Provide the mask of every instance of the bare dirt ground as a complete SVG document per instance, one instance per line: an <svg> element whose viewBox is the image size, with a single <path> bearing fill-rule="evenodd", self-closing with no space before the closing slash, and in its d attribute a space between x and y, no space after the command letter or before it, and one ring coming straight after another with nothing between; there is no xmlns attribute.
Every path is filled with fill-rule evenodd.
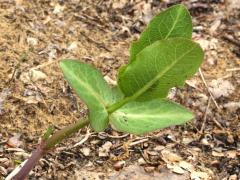
<svg viewBox="0 0 240 180"><path fill-rule="evenodd" d="M182 1L178 0L160 1L155 0L145 1L115 1L111 0L101 1L61 0L57 1L43 0L0 0L0 177L4 178L20 163L25 160L36 146L37 142L49 125L53 125L55 129L59 129L73 122L86 115L87 109L64 80L58 64L59 60L66 58L79 59L93 65L102 71L107 81L113 84L116 80L117 69L128 61L128 49L131 42L137 38L151 18L155 14L171 5L181 2L187 6L193 17L194 30L193 39L201 44L205 52L205 60L199 72L181 88L173 89L168 97L192 110L196 115L195 119L186 125L169 128L144 136L139 137L118 133L109 127L104 133L94 133L88 128L82 130L57 146L55 150L51 152L41 160L30 175L29 179L92 179L155 179L164 178L173 179L240 179L240 52L240 15L239 0L196 0ZM120 174L115 171L121 169Z"/></svg>

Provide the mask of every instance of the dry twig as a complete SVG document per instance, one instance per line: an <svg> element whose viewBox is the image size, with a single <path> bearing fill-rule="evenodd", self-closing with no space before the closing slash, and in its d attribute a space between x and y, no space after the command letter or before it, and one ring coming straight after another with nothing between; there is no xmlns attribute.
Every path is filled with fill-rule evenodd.
<svg viewBox="0 0 240 180"><path fill-rule="evenodd" d="M209 107L210 107L211 102L211 98L208 98L208 100L207 107L206 107L203 119L203 121L200 131L201 135L204 129L207 117Z"/></svg>
<svg viewBox="0 0 240 180"><path fill-rule="evenodd" d="M108 137L115 139L119 139L124 138L130 135L129 134L129 133L121 135L122 136L114 136L104 132L99 133L100 135Z"/></svg>
<svg viewBox="0 0 240 180"><path fill-rule="evenodd" d="M199 68L199 73L202 80L211 98L218 110L220 110L220 108L212 94L205 80L205 78L201 70L201 68Z"/></svg>
<svg viewBox="0 0 240 180"><path fill-rule="evenodd" d="M74 148L81 145L89 139L89 137L94 133L90 133L90 127L89 129L88 127L87 132L83 139L71 147L72 148Z"/></svg>

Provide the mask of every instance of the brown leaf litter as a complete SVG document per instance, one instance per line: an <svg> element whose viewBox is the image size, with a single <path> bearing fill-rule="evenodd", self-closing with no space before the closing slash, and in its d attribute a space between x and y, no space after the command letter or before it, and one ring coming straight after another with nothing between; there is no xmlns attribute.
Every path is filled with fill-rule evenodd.
<svg viewBox="0 0 240 180"><path fill-rule="evenodd" d="M195 114L194 120L182 126L172 127L139 137L127 134L119 133L109 127L104 133L95 133L86 128L82 130L57 146L55 150L47 154L34 169L30 175L30 179L77 179L85 177L89 179L125 179L129 176L133 179L221 179L228 179L235 180L240 178L240 130L240 106L240 77L239 12L236 1L216 1L196 0L182 1L178 0L158 1L153 0L117 1L108 0L104 1L56 0L25 1L19 0L3 0L0 4L0 127L0 177L5 177L19 164L25 160L36 146L39 139L49 125L53 125L55 129L59 129L85 116L87 112L86 107L64 80L58 65L59 59L79 59L100 69L106 80L114 86L118 68L127 62L129 54L128 50L130 43L137 38L151 18L161 10L171 5L181 2L185 4L192 14L194 27L193 39L201 44L205 52L205 60L199 72L181 88L174 88L168 97L192 110Z"/></svg>

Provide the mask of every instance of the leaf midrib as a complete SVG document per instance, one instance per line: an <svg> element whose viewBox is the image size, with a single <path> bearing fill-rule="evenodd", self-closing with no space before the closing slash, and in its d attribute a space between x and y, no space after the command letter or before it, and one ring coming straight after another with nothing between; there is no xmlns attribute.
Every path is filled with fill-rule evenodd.
<svg viewBox="0 0 240 180"><path fill-rule="evenodd" d="M142 119L144 120L144 118L151 118L149 119L156 118L154 119L161 118L169 118L169 115L164 114L166 115L153 114L149 115L151 114L148 115L144 114L126 114L125 116L129 118L138 118L139 120Z"/></svg>
<svg viewBox="0 0 240 180"><path fill-rule="evenodd" d="M177 12L177 16L170 30L164 39L167 39L173 31L179 19L181 13L183 9L181 8L179 8Z"/></svg>
<svg viewBox="0 0 240 180"><path fill-rule="evenodd" d="M146 91L153 85L165 74L177 63L185 56L192 51L195 47L194 45L191 49L182 55L170 64L169 67L168 67L163 71L159 73L150 81L144 86L136 92L136 93L129 97L130 100L134 100L135 99L145 92Z"/></svg>
<svg viewBox="0 0 240 180"><path fill-rule="evenodd" d="M71 72L68 74L72 74L69 76L75 78L78 82L78 83L83 85L83 87L93 94L93 95L105 109L106 105L104 101L101 96L90 87L89 86L88 84L83 81L79 78L78 77L75 73L72 73L74 72L70 70L69 72Z"/></svg>

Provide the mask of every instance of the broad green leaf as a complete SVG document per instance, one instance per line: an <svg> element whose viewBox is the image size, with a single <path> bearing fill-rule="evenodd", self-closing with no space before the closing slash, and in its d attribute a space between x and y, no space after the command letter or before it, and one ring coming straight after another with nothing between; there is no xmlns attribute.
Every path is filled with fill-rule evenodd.
<svg viewBox="0 0 240 180"><path fill-rule="evenodd" d="M132 100L138 98L138 100L148 100L156 98L165 98L170 88L177 86L182 86L187 78L191 77L196 72L200 65L203 59L203 52L200 46L190 40L183 38L172 38L158 41L147 47L138 54L135 61L127 66L124 72L119 75L118 82L119 86L124 95Z"/></svg>
<svg viewBox="0 0 240 180"><path fill-rule="evenodd" d="M136 59L136 55L146 47L150 45L156 41L173 37L181 37L191 39L192 35L192 26L191 17L187 9L182 5L175 5L162 12L158 15L153 18L145 30L141 35L139 40L133 43L132 44L130 50L130 62L134 61Z"/></svg>
<svg viewBox="0 0 240 180"><path fill-rule="evenodd" d="M105 107L111 103L111 89L108 85L104 80L100 72L94 68L87 64L82 63L74 60L64 60L59 64L62 70L66 79L67 79L71 86L85 103L88 107L90 112L89 113L90 123L93 129L98 132L104 130L108 124L108 113Z"/></svg>
<svg viewBox="0 0 240 180"><path fill-rule="evenodd" d="M111 95L112 100L111 98L112 101L110 102L113 104L120 100L124 98L124 94L123 94L118 86L116 86L111 89L112 90Z"/></svg>
<svg viewBox="0 0 240 180"><path fill-rule="evenodd" d="M156 130L174 125L179 125L184 123L192 119L193 117L192 113L183 107L167 100L163 100L155 99L155 100L143 102L131 102L127 104L121 108L110 115L110 122L117 131L126 132L138 135L154 131Z"/></svg>

